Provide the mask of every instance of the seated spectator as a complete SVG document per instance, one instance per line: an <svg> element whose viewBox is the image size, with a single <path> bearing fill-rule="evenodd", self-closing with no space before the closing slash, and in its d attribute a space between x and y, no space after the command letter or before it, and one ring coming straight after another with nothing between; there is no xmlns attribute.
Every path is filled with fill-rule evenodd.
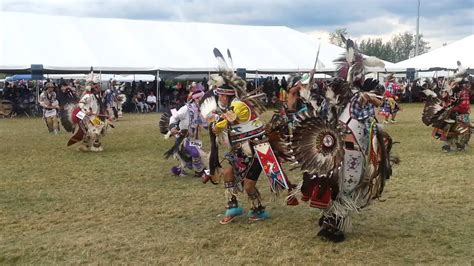
<svg viewBox="0 0 474 266"><path fill-rule="evenodd" d="M140 90L135 97L135 103L141 113L148 112L148 106L146 103L145 95L142 90Z"/></svg>
<svg viewBox="0 0 474 266"><path fill-rule="evenodd" d="M153 92L154 91L150 91L148 97L147 95L146 103L148 104L149 108L149 110L153 112L153 110L155 110L156 109L157 99Z"/></svg>

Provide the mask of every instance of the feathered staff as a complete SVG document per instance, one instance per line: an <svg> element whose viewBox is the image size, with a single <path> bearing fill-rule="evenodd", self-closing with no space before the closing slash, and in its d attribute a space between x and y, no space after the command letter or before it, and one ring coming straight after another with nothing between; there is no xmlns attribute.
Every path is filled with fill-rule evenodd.
<svg viewBox="0 0 474 266"><path fill-rule="evenodd" d="M319 43L316 58L313 69L310 72L309 89L310 91L313 87L314 81L314 75L316 72L317 64L319 57L320 50L321 44L322 43Z"/></svg>
<svg viewBox="0 0 474 266"><path fill-rule="evenodd" d="M337 65L336 72L336 76L343 79L347 80L351 84L359 80L363 81L362 77L367 68L372 67L385 68L385 65L383 61L375 57L371 56L364 57L356 47L354 42L350 39L346 39L344 35L341 34L341 39L345 42L346 46L346 50L345 54L338 58L334 61Z"/></svg>
<svg viewBox="0 0 474 266"><path fill-rule="evenodd" d="M383 61L375 57L365 57L356 49L354 42L350 39L346 39L342 34L341 37L346 44L346 52L334 61L337 65L336 74L337 79L336 79L330 83L326 92L326 97L332 113L334 116L338 116L343 107L349 102L353 94L353 89L365 92L364 99L367 98L371 101L378 102L376 94L380 94L382 91L382 87L378 85L378 81L372 80L364 80L364 74L369 67L377 67L384 68L385 66ZM337 109L337 113L333 111Z"/></svg>

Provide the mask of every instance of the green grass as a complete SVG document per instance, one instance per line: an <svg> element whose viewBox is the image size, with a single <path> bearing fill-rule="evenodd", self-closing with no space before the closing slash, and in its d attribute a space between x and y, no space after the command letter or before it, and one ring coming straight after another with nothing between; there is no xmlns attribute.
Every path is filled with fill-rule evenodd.
<svg viewBox="0 0 474 266"><path fill-rule="evenodd" d="M301 265L354 263L361 264L471 264L474 260L474 215L473 190L474 186L473 145L464 153L441 154L441 143L431 138L431 129L421 123L421 104L405 105L398 118L399 124L385 126L396 141L400 141L393 150L402 160L387 185L382 200L354 216L354 231L347 235L347 241L337 244L322 242L316 236L318 211L301 204L295 207L284 206L282 197L273 201L266 180L262 176L259 185L272 218L264 222L250 223L244 218L225 226L217 224L225 207L223 186L204 185L197 179L190 177L172 177L168 170L175 162L163 160L162 153L172 144L161 137L157 127L158 114L143 115L127 114L104 139L105 152L99 154L79 152L65 146L69 136L63 130L59 136L49 135L43 122L39 119L17 118L0 120L0 264L52 264L103 263L218 264L297 264ZM290 173L291 179L296 181L300 178L296 173ZM241 201L248 210L247 198L241 196Z"/></svg>

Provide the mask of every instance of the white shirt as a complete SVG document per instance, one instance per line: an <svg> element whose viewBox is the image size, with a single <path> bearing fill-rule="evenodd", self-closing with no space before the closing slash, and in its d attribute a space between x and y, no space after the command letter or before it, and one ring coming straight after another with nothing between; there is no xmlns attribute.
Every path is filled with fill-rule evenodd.
<svg viewBox="0 0 474 266"><path fill-rule="evenodd" d="M91 93L88 93L84 94L79 102L79 106L82 111L86 113L91 112L96 115L99 114L100 110L99 104L97 99L95 95Z"/></svg>
<svg viewBox="0 0 474 266"><path fill-rule="evenodd" d="M150 96L147 96L146 102L149 103L156 103L157 101L156 96L152 95L148 95Z"/></svg>
<svg viewBox="0 0 474 266"><path fill-rule="evenodd" d="M187 105L184 105L174 114L170 117L170 125L173 124L178 123L179 121L179 126L180 130L188 130L189 128L190 121L188 112L188 108Z"/></svg>

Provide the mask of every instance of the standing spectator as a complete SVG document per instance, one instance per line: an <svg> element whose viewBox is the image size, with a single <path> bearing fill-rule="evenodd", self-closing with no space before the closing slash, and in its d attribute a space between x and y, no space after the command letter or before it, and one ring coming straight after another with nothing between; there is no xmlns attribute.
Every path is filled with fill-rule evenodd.
<svg viewBox="0 0 474 266"><path fill-rule="evenodd" d="M246 92L250 92L254 90L255 89L255 85L253 81L249 81L247 84L246 90L248 91Z"/></svg>
<svg viewBox="0 0 474 266"><path fill-rule="evenodd" d="M60 87L59 88L55 90L56 96L57 101L58 99L59 106L64 106L67 100L66 97L65 93L67 85L64 81L63 83L60 83Z"/></svg>
<svg viewBox="0 0 474 266"><path fill-rule="evenodd" d="M157 81L156 76L155 78L151 84L151 88L149 88L153 91L156 91L157 89L158 82Z"/></svg>
<svg viewBox="0 0 474 266"><path fill-rule="evenodd" d="M288 85L287 81L286 80L285 76L283 76L281 82L281 87L286 90Z"/></svg>
<svg viewBox="0 0 474 266"><path fill-rule="evenodd" d="M9 99L12 103L13 114L16 115L20 113L21 113L20 102L20 95L19 88L16 83L13 83L12 88L11 86L11 91L10 95L11 95L10 99Z"/></svg>
<svg viewBox="0 0 474 266"><path fill-rule="evenodd" d="M273 97L273 84L272 79L271 77L267 77L267 78L263 84L263 91L266 95L267 97L266 101L268 105L271 101Z"/></svg>
<svg viewBox="0 0 474 266"><path fill-rule="evenodd" d="M275 77L273 81L273 86L272 84L273 92L273 97L272 95L273 101L271 102L275 102L275 101L277 98L277 96L280 90L280 86L278 77Z"/></svg>
<svg viewBox="0 0 474 266"><path fill-rule="evenodd" d="M409 83L408 82L407 87L405 94L407 102L411 103L413 100L412 91L413 83Z"/></svg>
<svg viewBox="0 0 474 266"><path fill-rule="evenodd" d="M273 81L273 84L274 90L279 90L279 88L280 86L278 77L275 77Z"/></svg>
<svg viewBox="0 0 474 266"><path fill-rule="evenodd" d="M116 100L117 95L115 90L113 86L115 85L113 80L109 85L109 88L103 93L102 102L105 105L107 113L109 119L114 119L118 118L118 114L114 104Z"/></svg>
<svg viewBox="0 0 474 266"><path fill-rule="evenodd" d="M134 95L135 93L136 87L136 83L134 79L131 84L131 93L129 94Z"/></svg>
<svg viewBox="0 0 474 266"><path fill-rule="evenodd" d="M12 101L13 99L14 94L13 89L13 84L9 82L5 82L4 96L5 99L8 100Z"/></svg>
<svg viewBox="0 0 474 266"><path fill-rule="evenodd" d="M139 91L143 92L145 89L145 85L143 81L141 80L140 80L137 86L138 91L141 92Z"/></svg>
<svg viewBox="0 0 474 266"><path fill-rule="evenodd" d="M176 86L177 91L176 100L177 108L178 108L185 104L187 100L187 92L184 86L180 83L179 82Z"/></svg>
<svg viewBox="0 0 474 266"><path fill-rule="evenodd" d="M151 86L150 82L147 81L144 86L145 86L145 89L143 91L145 95L149 95L148 94L150 90L150 86Z"/></svg>
<svg viewBox="0 0 474 266"><path fill-rule="evenodd" d="M159 98L158 100L159 100L161 105L164 106L167 101L167 93L166 84L165 80L161 78L159 84L159 90L160 94L156 96L160 97Z"/></svg>
<svg viewBox="0 0 474 266"><path fill-rule="evenodd" d="M206 77L203 77L202 84L204 87L204 92L207 92L209 89L209 85Z"/></svg>

